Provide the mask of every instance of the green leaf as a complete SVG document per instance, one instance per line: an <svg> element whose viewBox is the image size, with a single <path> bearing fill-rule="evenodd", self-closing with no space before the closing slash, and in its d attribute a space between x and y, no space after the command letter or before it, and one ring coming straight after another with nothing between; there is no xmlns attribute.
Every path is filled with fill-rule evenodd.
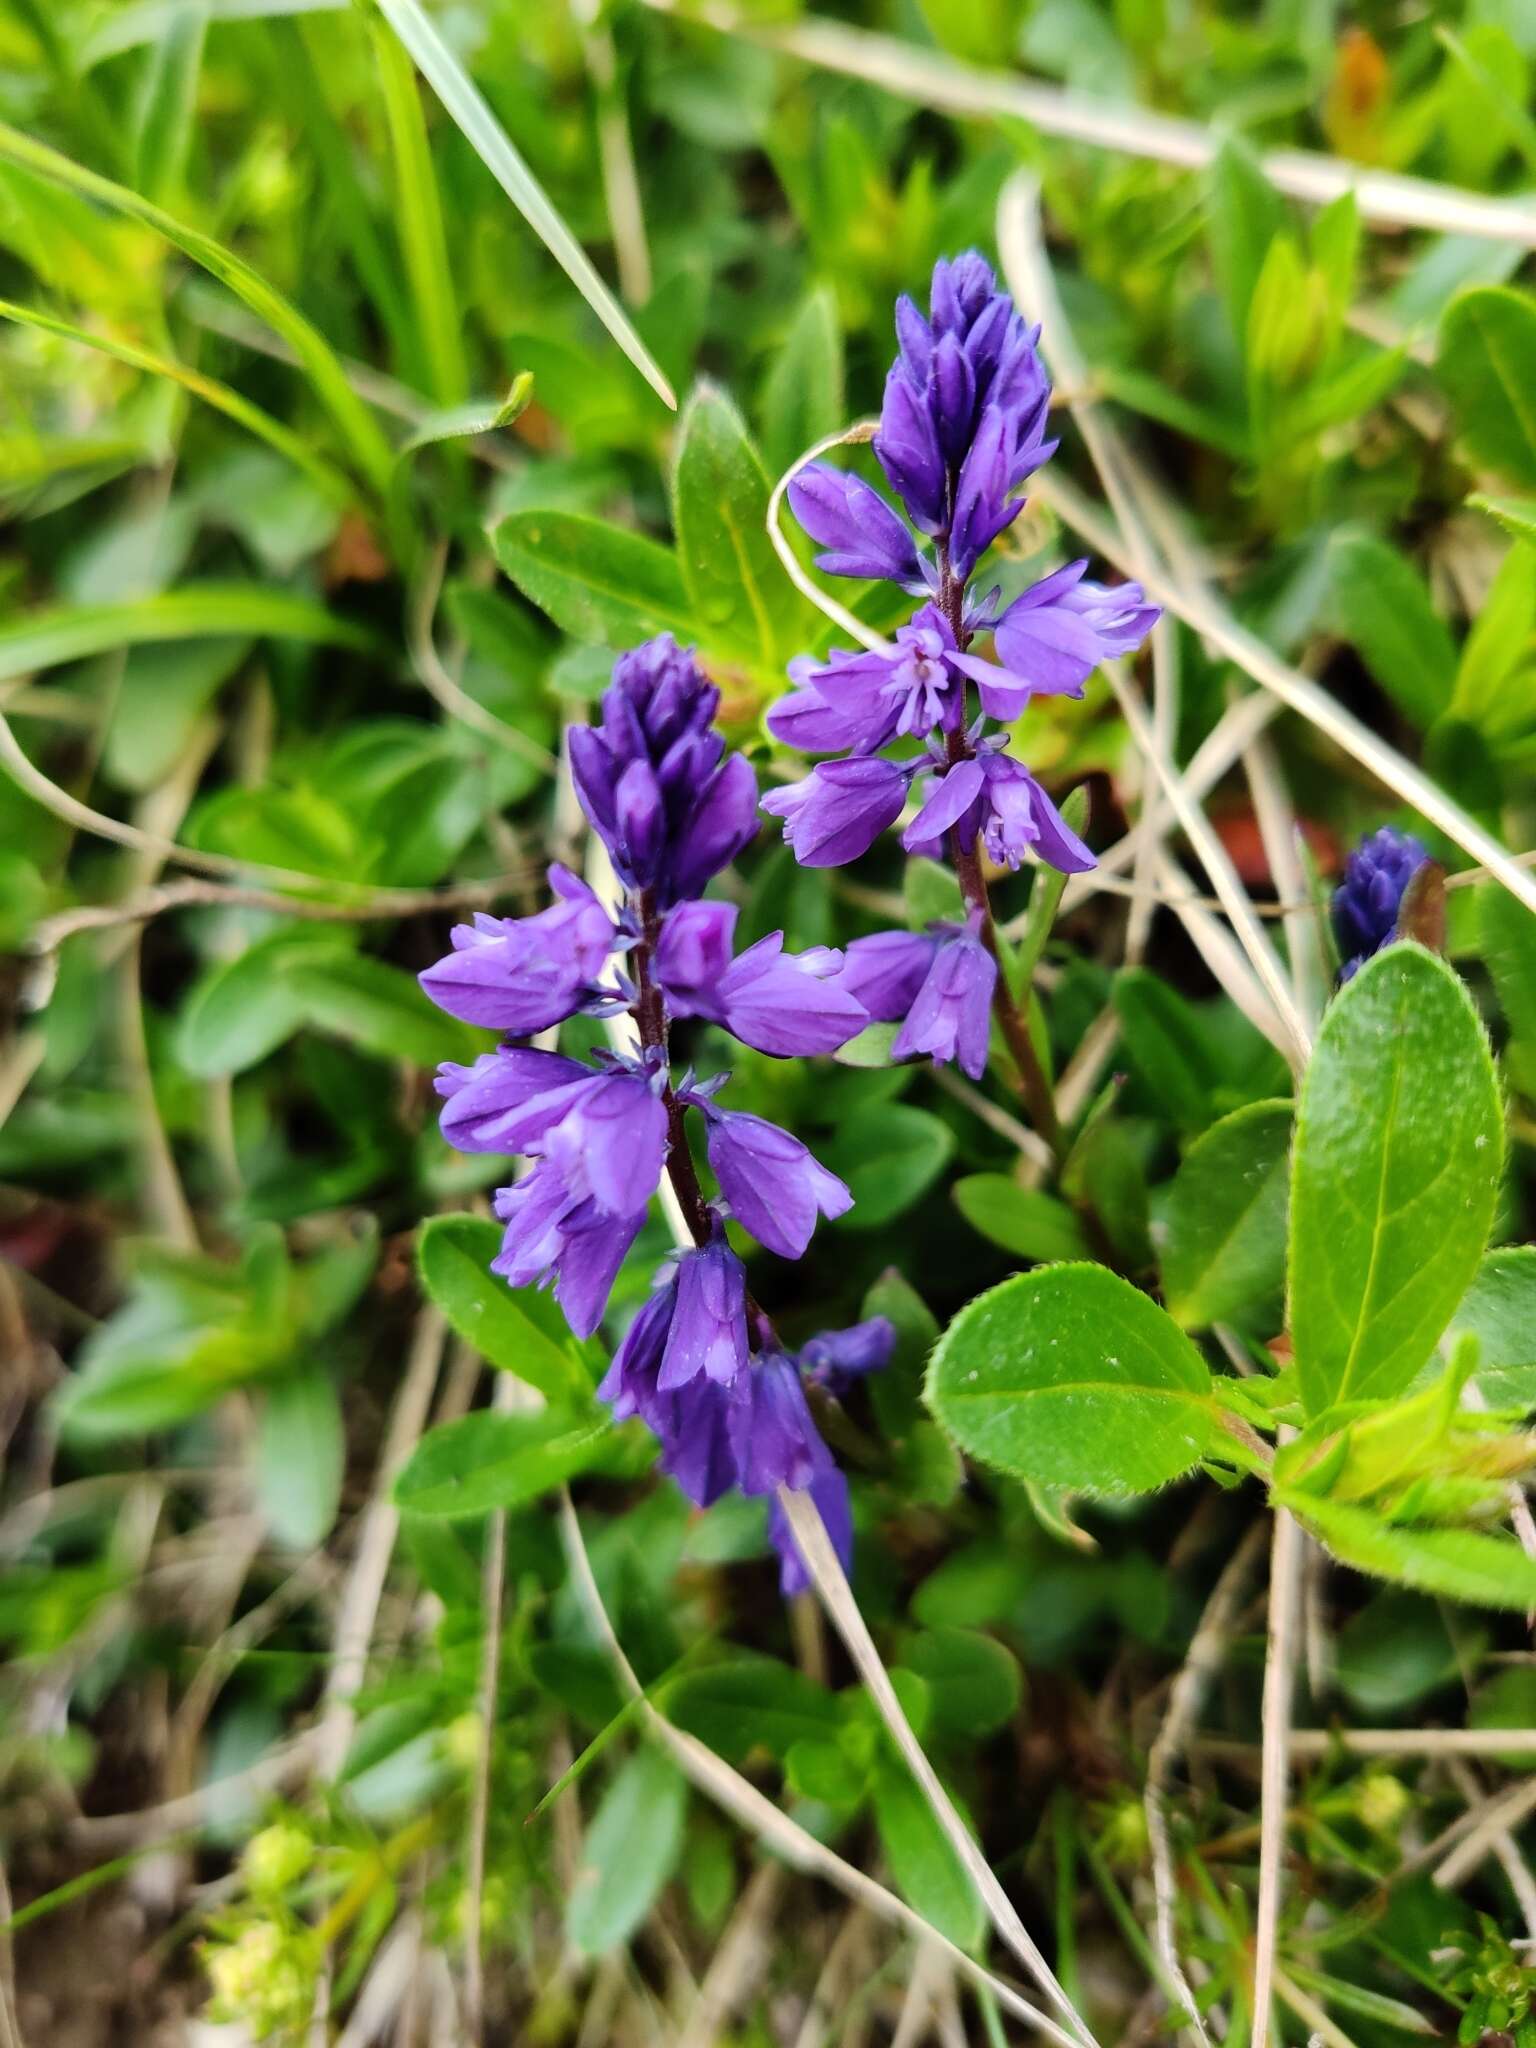
<svg viewBox="0 0 1536 2048"><path fill-rule="evenodd" d="M964 922L965 909L958 879L952 869L938 862L917 855L904 863L903 896L908 923L914 931L925 931L931 922Z"/></svg>
<svg viewBox="0 0 1536 2048"><path fill-rule="evenodd" d="M401 1510L421 1515L460 1519L525 1504L590 1466L613 1432L609 1417L553 1408L533 1413L508 1413L482 1409L434 1428L423 1437L395 1482L394 1497Z"/></svg>
<svg viewBox="0 0 1536 2048"><path fill-rule="evenodd" d="M955 1850L904 1765L883 1757L877 1765L873 1784L874 1808L882 1844L898 1889L919 1914L960 1947L973 1950L981 1940L986 1923L983 1905Z"/></svg>
<svg viewBox="0 0 1536 2048"><path fill-rule="evenodd" d="M423 993L414 977L390 963L359 954L333 952L302 955L291 964L289 980L309 1023L381 1057L432 1068L443 1061L471 1061L484 1043L472 1030L440 1012Z"/></svg>
<svg viewBox="0 0 1536 2048"><path fill-rule="evenodd" d="M677 1865L682 1850L687 1800L686 1780L663 1751L648 1746L627 1760L607 1789L582 1843L582 1859L566 1907L566 1933L577 1949L587 1956L600 1956L620 1946L645 1919Z"/></svg>
<svg viewBox="0 0 1536 2048"><path fill-rule="evenodd" d="M1536 1409L1536 1247L1527 1245L1495 1249L1485 1255L1446 1332L1448 1347L1466 1335L1476 1336L1479 1349L1472 1379L1491 1409Z"/></svg>
<svg viewBox="0 0 1536 2048"><path fill-rule="evenodd" d="M1017 1660L1003 1644L978 1631L956 1627L943 1627L916 1634L904 1645L901 1663L923 1679L928 1689L931 1725L935 1733L971 1740L991 1734L1011 1721L1020 1708L1024 1684Z"/></svg>
<svg viewBox="0 0 1536 2048"><path fill-rule="evenodd" d="M1467 500L1468 504L1494 518L1516 540L1536 543L1536 498L1513 498L1474 493Z"/></svg>
<svg viewBox="0 0 1536 2048"><path fill-rule="evenodd" d="M196 983L183 1010L178 1028L177 1049L182 1065L201 1079L244 1073L302 1028L308 1018L306 1008L289 974L293 964L318 950L328 953L345 950L345 942L335 934L291 927L275 930L211 970Z"/></svg>
<svg viewBox="0 0 1536 2048"><path fill-rule="evenodd" d="M538 182L462 64L416 0L378 0L381 12L488 170L559 263L616 342L668 406L676 405L671 387L626 316Z"/></svg>
<svg viewBox="0 0 1536 2048"><path fill-rule="evenodd" d="M1213 1118L1212 1096L1216 1078L1205 1042L1204 1026L1192 1006L1162 979L1145 969L1127 968L1117 974L1112 995L1125 1046L1139 1076L1162 1112L1180 1129L1191 1133L1203 1129Z"/></svg>
<svg viewBox="0 0 1536 2048"><path fill-rule="evenodd" d="M356 396L335 353L314 326L286 298L237 255L202 232L182 222L133 191L87 169L16 128L0 122L0 160L145 225L166 238L228 288L289 344L348 447L356 471L381 497L387 486L392 459L387 439L363 401ZM224 631L244 630L234 622L224 624Z"/></svg>
<svg viewBox="0 0 1536 2048"><path fill-rule="evenodd" d="M297 1550L311 1550L323 1541L333 1525L339 1501L345 1458L343 1423L336 1389L329 1375L320 1367L309 1367L275 1379L269 1387L261 1418L257 1450L257 1498L270 1530L279 1542Z"/></svg>
<svg viewBox="0 0 1536 2048"><path fill-rule="evenodd" d="M1536 916L1501 886L1489 883L1478 891L1478 922L1481 953L1491 976L1510 1033L1504 1063L1515 1086L1528 1097L1536 1093Z"/></svg>
<svg viewBox="0 0 1536 2048"><path fill-rule="evenodd" d="M1170 1187L1159 1233L1164 1297L1169 1313L1186 1330L1207 1327L1281 1292L1285 1275L1288 1167L1293 1105L1279 1100L1246 1105L1206 1130L1189 1150Z"/></svg>
<svg viewBox="0 0 1536 2048"><path fill-rule="evenodd" d="M492 542L500 566L524 594L564 631L580 641L621 648L668 629L685 638L692 631L681 570L672 552L641 536L587 515L554 510L515 512L493 529Z"/></svg>
<svg viewBox="0 0 1536 2048"><path fill-rule="evenodd" d="M207 15L204 0L185 0L173 7L162 32L150 45L136 100L133 140L135 188L159 200L174 199L181 189L191 137Z"/></svg>
<svg viewBox="0 0 1536 2048"><path fill-rule="evenodd" d="M592 1384L558 1309L549 1295L533 1288L513 1289L489 1268L501 1248L502 1230L488 1219L452 1213L427 1219L418 1234L417 1261L423 1288L454 1329L493 1366L512 1373L556 1404L589 1398Z"/></svg>
<svg viewBox="0 0 1536 2048"><path fill-rule="evenodd" d="M729 398L712 383L700 382L683 411L673 487L674 522L680 566L690 610L707 645L733 651L769 669L795 651L802 606L785 578L766 531L769 482L742 419Z"/></svg>
<svg viewBox="0 0 1536 2048"><path fill-rule="evenodd" d="M954 1136L948 1126L932 1114L903 1104L861 1108L842 1126L825 1155L825 1164L849 1184L855 1203L838 1227L859 1231L878 1229L914 1205L940 1175L954 1150Z"/></svg>
<svg viewBox="0 0 1536 2048"><path fill-rule="evenodd" d="M958 1180L952 1191L957 1206L977 1231L1006 1250L1037 1263L1086 1258L1089 1249L1076 1215L1065 1202L1040 1190L1026 1190L1002 1173L981 1173Z"/></svg>
<svg viewBox="0 0 1536 2048"><path fill-rule="evenodd" d="M123 602L67 606L44 612L0 628L0 681L148 642L240 636L285 638L370 651L375 646L371 635L307 599L262 586L206 583Z"/></svg>
<svg viewBox="0 0 1536 2048"><path fill-rule="evenodd" d="M438 188L422 104L411 62L398 40L375 21L372 26L395 173L395 194L400 240L429 378L430 395L443 407L463 400L468 383L461 324L449 259Z"/></svg>
<svg viewBox="0 0 1536 2048"><path fill-rule="evenodd" d="M1524 488L1536 487L1536 305L1528 294L1510 287L1482 287L1462 293L1452 302L1441 325L1436 368L1439 379L1451 403L1461 437L1474 461Z"/></svg>
<svg viewBox="0 0 1536 2048"><path fill-rule="evenodd" d="M1305 1077L1298 1112L1292 1180L1289 1267L1289 1321L1303 1403L1311 1416L1342 1400L1389 1399L1406 1389L1428 1357L1477 1268L1492 1219L1502 1160L1503 1112L1486 1038L1466 989L1448 965L1415 944L1395 944L1368 961L1329 1006Z"/></svg>
<svg viewBox="0 0 1536 2048"><path fill-rule="evenodd" d="M741 1765L755 1748L765 1747L782 1761L797 1741L835 1736L842 1720L833 1694L798 1670L769 1657L742 1657L681 1677L666 1690L661 1703L668 1719L702 1741L732 1764Z"/></svg>
<svg viewBox="0 0 1536 2048"><path fill-rule="evenodd" d="M835 294L823 285L807 295L770 367L763 389L762 408L764 454L771 477L782 475L806 449L838 430L845 418L843 347Z"/></svg>
<svg viewBox="0 0 1536 2048"><path fill-rule="evenodd" d="M1357 648L1371 674L1411 722L1423 731L1449 709L1456 677L1457 651L1449 630L1434 608L1427 589L1415 566L1400 552L1375 536L1359 532L1336 535L1329 547L1329 566L1334 608L1343 636Z"/></svg>
<svg viewBox="0 0 1536 2048"><path fill-rule="evenodd" d="M1238 137L1227 137L1212 163L1208 175L1207 204L1212 260L1234 334L1240 345L1247 334L1248 316L1257 282L1270 246L1286 225L1286 210L1250 146Z"/></svg>
<svg viewBox="0 0 1536 2048"><path fill-rule="evenodd" d="M970 1303L945 1331L930 1365L926 1393L930 1408L964 1450L1013 1478L1092 1493L1117 1494L1150 1491L1182 1475L1203 1455L1211 1433L1210 1374L1196 1347L1149 1297L1102 1266L1077 1264L1051 1266L1008 1280Z"/></svg>
<svg viewBox="0 0 1536 2048"><path fill-rule="evenodd" d="M885 1316L895 1328L897 1340L893 1356L884 1370L869 1376L870 1399L882 1429L891 1440L899 1439L920 1415L922 1381L927 1361L940 1329L928 1305L899 1271L888 1267L866 1293L861 1310L862 1317Z"/></svg>
<svg viewBox="0 0 1536 2048"><path fill-rule="evenodd" d="M1400 1527L1384 1521L1367 1509L1274 1490L1275 1503L1290 1507L1336 1557L1359 1570L1434 1594L1475 1605L1524 1611L1536 1606L1536 1560L1528 1556L1514 1538L1465 1529Z"/></svg>
<svg viewBox="0 0 1536 2048"><path fill-rule="evenodd" d="M1487 737L1520 732L1531 723L1533 689L1529 665L1536 642L1536 550L1519 543L1509 549L1467 637L1457 668L1451 713L1474 724Z"/></svg>

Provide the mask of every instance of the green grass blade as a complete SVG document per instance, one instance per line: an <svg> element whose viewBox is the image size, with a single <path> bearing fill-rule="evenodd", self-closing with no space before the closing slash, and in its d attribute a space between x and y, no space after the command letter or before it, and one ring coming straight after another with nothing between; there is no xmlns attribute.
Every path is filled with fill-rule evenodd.
<svg viewBox="0 0 1536 2048"><path fill-rule="evenodd" d="M517 150L480 92L416 0L377 0L379 9L483 162L577 287L623 351L670 408L677 409L672 387Z"/></svg>
<svg viewBox="0 0 1536 2048"><path fill-rule="evenodd" d="M129 601L60 607L0 629L0 681L137 644L211 636L271 636L368 651L376 644L362 628L335 616L310 599L256 585L206 583Z"/></svg>
<svg viewBox="0 0 1536 2048"><path fill-rule="evenodd" d="M0 123L0 160L63 187L156 230L227 287L289 343L344 440L355 468L381 498L387 488L394 458L385 434L352 389L334 352L313 324L280 292L234 252L129 189L82 166L9 124Z"/></svg>
<svg viewBox="0 0 1536 2048"><path fill-rule="evenodd" d="M135 107L133 183L137 189L160 200L173 201L181 194L191 145L206 26L206 12L201 0L182 0L163 35L152 46Z"/></svg>
<svg viewBox="0 0 1536 2048"><path fill-rule="evenodd" d="M303 439L233 389L186 366L137 345L85 329L42 312L0 299L0 317L85 346L146 372L174 382L253 433L302 470L329 498L343 504L355 496L353 485L341 472L313 452Z"/></svg>
<svg viewBox="0 0 1536 2048"><path fill-rule="evenodd" d="M414 68L400 41L381 24L374 23L373 34L394 161L400 237L432 396L440 406L457 405L469 390L461 322L449 259L436 179Z"/></svg>

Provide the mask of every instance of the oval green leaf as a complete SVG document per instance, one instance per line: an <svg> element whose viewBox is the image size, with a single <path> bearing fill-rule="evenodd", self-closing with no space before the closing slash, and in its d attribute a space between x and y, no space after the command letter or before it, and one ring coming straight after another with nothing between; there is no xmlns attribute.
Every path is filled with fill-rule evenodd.
<svg viewBox="0 0 1536 2048"><path fill-rule="evenodd" d="M587 1468L599 1456L613 1428L607 1414L575 1416L563 1409L515 1414L486 1409L438 1426L424 1436L394 1483L397 1506L413 1514L449 1518L465 1518L522 1505Z"/></svg>
<svg viewBox="0 0 1536 2048"><path fill-rule="evenodd" d="M1170 1187L1159 1235L1164 1296L1170 1314L1185 1329L1205 1328L1281 1291L1285 1274L1288 1162L1293 1106L1284 1100L1246 1105L1209 1128L1190 1149Z"/></svg>
<svg viewBox="0 0 1536 2048"><path fill-rule="evenodd" d="M1289 1266L1290 1326L1304 1407L1313 1416L1340 1400L1391 1399L1405 1389L1424 1365L1473 1276L1491 1224L1502 1159L1502 1110L1486 1036L1463 983L1445 963L1414 944L1397 944L1372 958L1336 998L1325 1017L1301 1093L1293 1161Z"/></svg>
<svg viewBox="0 0 1536 2048"><path fill-rule="evenodd" d="M489 1268L501 1248L502 1230L491 1220L457 1213L430 1218L421 1228L416 1252L423 1289L456 1331L493 1366L513 1374L555 1403L579 1403L590 1397L591 1385L553 1298L533 1288L515 1290Z"/></svg>
<svg viewBox="0 0 1536 2048"><path fill-rule="evenodd" d="M1212 1425L1209 1370L1195 1346L1156 1303L1106 1268L1068 1263L1017 1276L975 1299L949 1326L934 1355L925 1391L930 1408L963 1450L1011 1477L1088 1493L1123 1494L1155 1490L1192 1468L1206 1449Z"/></svg>

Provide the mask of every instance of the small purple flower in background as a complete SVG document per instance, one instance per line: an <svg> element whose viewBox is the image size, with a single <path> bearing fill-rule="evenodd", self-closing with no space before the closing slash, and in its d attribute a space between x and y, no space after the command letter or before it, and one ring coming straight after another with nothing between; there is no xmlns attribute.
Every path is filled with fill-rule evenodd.
<svg viewBox="0 0 1536 2048"><path fill-rule="evenodd" d="M748 1364L745 1272L740 1260L727 1244L717 1222L717 1235L706 1245L683 1253L679 1261L670 1323L661 1360L658 1387L664 1392L685 1386L701 1375L721 1386L731 1385Z"/></svg>
<svg viewBox="0 0 1536 2048"><path fill-rule="evenodd" d="M904 1018L925 981L939 943L936 935L903 931L885 931L854 940L844 951L844 964L838 982L863 1006L872 1022L896 1022Z"/></svg>
<svg viewBox="0 0 1536 2048"><path fill-rule="evenodd" d="M473 924L454 927L450 935L453 950L420 978L425 992L447 1013L472 1024L529 1036L611 997L612 991L598 991L595 982L619 939L611 919L589 886L558 863L549 869L549 884L559 900L547 910L526 918L504 920L477 913Z"/></svg>
<svg viewBox="0 0 1536 2048"><path fill-rule="evenodd" d="M806 1489L841 1560L845 1573L852 1568L853 1532L848 1482L842 1471L829 1459L827 1465L815 1473ZM811 1590L812 1579L781 1504L776 1498L771 1502L768 1524L768 1536L780 1560L780 1591L786 1599Z"/></svg>
<svg viewBox="0 0 1536 2048"><path fill-rule="evenodd" d="M876 1316L839 1331L820 1332L799 1349L798 1360L807 1379L838 1399L858 1380L889 1365L898 1338L895 1325L885 1316Z"/></svg>
<svg viewBox="0 0 1536 2048"><path fill-rule="evenodd" d="M1331 905L1332 920L1342 959L1340 982L1348 981L1366 960L1394 939L1404 894L1417 871L1431 857L1419 839L1387 826L1364 838L1347 858L1342 881L1333 894Z"/></svg>
<svg viewBox="0 0 1536 2048"><path fill-rule="evenodd" d="M828 573L870 580L890 580L920 591L925 581L912 534L880 495L860 479L818 462L803 468L791 482L788 493L792 509L802 528L826 550L815 558L817 567Z"/></svg>
<svg viewBox="0 0 1536 2048"><path fill-rule="evenodd" d="M779 1126L752 1114L718 1109L712 1102L699 1101L708 1125L708 1159L734 1217L764 1246L786 1258L799 1259L807 1249L819 1215L835 1220L853 1205L847 1185L817 1162L805 1145Z"/></svg>
<svg viewBox="0 0 1536 2048"><path fill-rule="evenodd" d="M936 1064L956 1062L974 1079L980 1079L986 1065L992 997L997 978L997 964L971 924L950 930L939 942L926 977L893 1042L890 1055L897 1061L927 1053Z"/></svg>

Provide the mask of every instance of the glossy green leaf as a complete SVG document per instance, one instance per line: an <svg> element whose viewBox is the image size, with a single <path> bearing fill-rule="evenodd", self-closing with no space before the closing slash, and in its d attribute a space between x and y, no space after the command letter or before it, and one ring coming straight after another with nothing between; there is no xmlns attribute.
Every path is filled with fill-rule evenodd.
<svg viewBox="0 0 1536 2048"><path fill-rule="evenodd" d="M1209 1128L1191 1147L1171 1184L1158 1233L1164 1297L1169 1312L1186 1330L1207 1327L1281 1292L1285 1275L1289 1150L1294 1106L1287 1101L1248 1104Z"/></svg>
<svg viewBox="0 0 1536 2048"><path fill-rule="evenodd" d="M682 1677L668 1688L661 1703L668 1719L701 1740L732 1764L742 1764L754 1748L765 1747L782 1760L799 1740L834 1737L842 1719L833 1695L798 1669L767 1657L737 1658Z"/></svg>
<svg viewBox="0 0 1536 2048"><path fill-rule="evenodd" d="M1102 1266L1054 1265L1010 1279L972 1301L946 1329L929 1367L926 1394L930 1408L964 1451L1012 1477L1086 1492L1117 1494L1150 1491L1180 1476L1200 1459L1211 1436L1210 1372L1196 1348L1164 1311L1132 1285Z"/></svg>
<svg viewBox="0 0 1536 2048"><path fill-rule="evenodd" d="M599 1956L619 1947L643 1922L677 1865L682 1850L688 1786L678 1769L661 1749L647 1746L628 1759L608 1787L583 1838L581 1859L566 1906L566 1931L574 1946L584 1955Z"/></svg>
<svg viewBox="0 0 1536 2048"><path fill-rule="evenodd" d="M672 552L635 533L580 513L539 510L514 513L493 529L492 541L500 566L524 594L566 632L585 642L621 648L665 630L687 638L692 630L682 573Z"/></svg>
<svg viewBox="0 0 1536 2048"><path fill-rule="evenodd" d="M1465 292L1453 301L1441 325L1437 361L1438 378L1451 403L1460 435L1474 461L1526 490L1536 486L1536 303L1529 294L1512 287L1484 287Z"/></svg>
<svg viewBox="0 0 1536 2048"><path fill-rule="evenodd" d="M418 1234L417 1261L423 1288L457 1333L495 1367L512 1373L555 1403L581 1401L590 1394L591 1384L553 1297L534 1288L513 1289L489 1267L501 1249L502 1229L489 1219L453 1214L429 1218Z"/></svg>
<svg viewBox="0 0 1536 2048"><path fill-rule="evenodd" d="M974 1229L1004 1249L1033 1262L1081 1259L1088 1255L1088 1246L1078 1218L1068 1204L1040 1190L1022 1188L1005 1174L986 1173L967 1176L954 1184L953 1199Z"/></svg>
<svg viewBox="0 0 1536 2048"><path fill-rule="evenodd" d="M316 1365L275 1378L268 1389L261 1415L257 1448L257 1500L271 1533L280 1543L297 1550L311 1550L326 1538L335 1520L345 1461L345 1444L339 1399L330 1375Z"/></svg>
<svg viewBox="0 0 1536 2048"><path fill-rule="evenodd" d="M1503 1141L1502 1109L1485 1034L1464 985L1446 963L1415 945L1399 943L1370 959L1329 1005L1302 1088L1294 1144L1289 1265L1289 1323L1303 1400L1310 1416L1344 1400L1393 1398L1413 1382L1463 1295L1485 1247L1498 1189Z"/></svg>
<svg viewBox="0 0 1536 2048"><path fill-rule="evenodd" d="M1472 1379L1490 1408L1528 1410L1536 1407L1536 1247L1524 1245L1496 1249L1486 1254L1452 1318L1447 1333L1448 1346L1468 1334L1478 1340L1478 1356Z"/></svg>
<svg viewBox="0 0 1536 2048"><path fill-rule="evenodd" d="M717 386L706 382L695 388L684 409L672 487L678 557L690 612L706 645L735 652L767 669L793 650L787 643L803 607L786 578L766 532L769 481L736 406Z"/></svg>
<svg viewBox="0 0 1536 2048"><path fill-rule="evenodd" d="M954 1150L954 1137L948 1126L933 1114L901 1103L862 1109L849 1118L823 1153L824 1163L848 1184L854 1198L854 1208L841 1220L840 1227L857 1231L876 1230L911 1207L928 1189L943 1170Z"/></svg>
<svg viewBox="0 0 1536 2048"><path fill-rule="evenodd" d="M1275 1491L1276 1504L1290 1506L1334 1556L1364 1572L1472 1605L1523 1611L1536 1606L1536 1563L1513 1537L1466 1529L1405 1527L1390 1524L1367 1509Z"/></svg>
<svg viewBox="0 0 1536 2048"><path fill-rule="evenodd" d="M380 1057L432 1068L444 1061L470 1061L484 1044L472 1030L438 1010L423 993L414 977L394 964L358 953L317 953L299 956L292 964L289 983L311 1025L332 1033Z"/></svg>
<svg viewBox="0 0 1536 2048"><path fill-rule="evenodd" d="M882 1846L898 1889L920 1915L962 1948L972 1949L980 1942L987 1921L982 1903L955 1850L904 1765L883 1757L876 1769L873 1786L875 1813Z"/></svg>
<svg viewBox="0 0 1536 2048"><path fill-rule="evenodd" d="M409 1513L453 1519L482 1515L494 1509L515 1507L535 1499L589 1467L601 1453L613 1429L608 1415L548 1409L532 1413L509 1413L486 1408L433 1428L424 1436L394 1483L396 1504Z"/></svg>
<svg viewBox="0 0 1536 2048"><path fill-rule="evenodd" d="M1421 575L1404 554L1371 534L1347 532L1334 537L1328 550L1333 604L1343 634L1358 650L1369 672L1408 719L1423 731L1450 707L1457 670L1457 649L1447 626L1436 611Z"/></svg>

